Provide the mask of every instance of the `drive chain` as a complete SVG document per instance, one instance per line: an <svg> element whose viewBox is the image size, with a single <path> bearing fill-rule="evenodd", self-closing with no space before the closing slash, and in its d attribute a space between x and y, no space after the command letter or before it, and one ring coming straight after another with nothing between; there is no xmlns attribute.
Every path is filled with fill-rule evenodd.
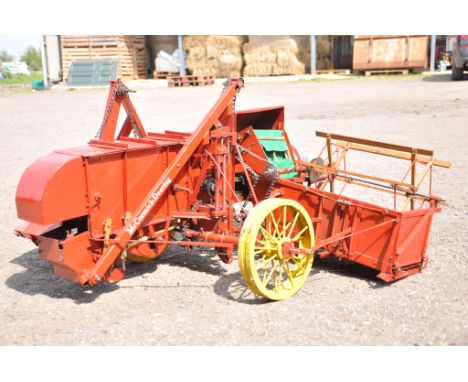
<svg viewBox="0 0 468 382"><path fill-rule="evenodd" d="M105 112L101 125L96 134L94 139L98 141L101 137L102 132L107 121L111 111L116 99L117 95L121 95L128 94L128 92L135 92L134 90L130 90L126 85L120 82L118 86L113 90L112 96L108 105ZM137 129L135 129L136 126L133 115L131 110L129 108L128 114L134 134L136 134Z"/></svg>
<svg viewBox="0 0 468 382"><path fill-rule="evenodd" d="M240 159L236 150L235 156L237 160L241 163L243 163L246 169L253 177L252 188L255 189L259 181L261 176L254 170L244 161ZM255 158L260 160L270 165L272 164L266 160L248 149L240 145L236 145L241 153L246 152ZM265 195L265 199L269 198L272 192L277 180L277 175L272 178ZM245 208L247 203L251 199L253 191L249 190L249 194L245 200L243 208Z"/></svg>

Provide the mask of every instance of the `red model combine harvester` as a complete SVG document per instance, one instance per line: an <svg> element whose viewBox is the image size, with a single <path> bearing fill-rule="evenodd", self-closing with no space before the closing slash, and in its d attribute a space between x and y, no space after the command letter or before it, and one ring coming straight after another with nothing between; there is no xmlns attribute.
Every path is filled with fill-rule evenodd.
<svg viewBox="0 0 468 382"><path fill-rule="evenodd" d="M84 285L118 281L124 277L127 260L148 261L160 256L169 244L215 248L223 262L231 263L236 248L240 267L246 283L253 292L272 300L284 299L298 291L308 276L314 256L337 256L377 270L379 279L389 282L420 272L427 264L426 250L433 214L440 211L441 198L419 194L418 189L427 174L432 174L432 166L450 167L449 163L434 159L432 151L318 132L326 141L324 148L325 160L302 161L290 143L284 128L284 108L275 107L235 112L235 97L245 83L242 78L228 80L218 101L193 133L167 131L163 133L146 132L129 98L129 89L119 81L112 81L103 122L96 138L86 146L56 151L34 162L24 173L18 185L16 197L18 217L25 221L16 229L17 234L30 239L38 246L40 255L52 264L56 274ZM411 184L350 172L342 168L344 158L351 149L408 160L410 164ZM333 193L336 180L391 192L395 199L402 195L405 200L403 210L390 209ZM121 105L125 109L127 116L120 130L115 134ZM421 178L416 179L416 163L426 166Z"/></svg>

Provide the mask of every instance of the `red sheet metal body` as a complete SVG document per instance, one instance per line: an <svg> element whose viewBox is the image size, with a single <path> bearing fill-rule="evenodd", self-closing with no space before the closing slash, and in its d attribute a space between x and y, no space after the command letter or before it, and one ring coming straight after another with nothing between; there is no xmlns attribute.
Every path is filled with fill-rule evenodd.
<svg viewBox="0 0 468 382"><path fill-rule="evenodd" d="M25 235L36 238L41 248L41 255L55 266L57 274L78 282L78 271L94 265L95 253L102 247L102 243L91 240L102 238L103 223L106 219L111 218L111 230L115 231L123 226L122 217L126 211L134 210L168 164L180 149L181 145L174 136L174 140L146 142L130 142L102 147L96 144L54 152L38 160L25 171L18 185L16 201L18 217L30 223L18 229ZM156 213L143 223L144 227L151 223L159 223L162 229L171 211L188 211L188 198L186 193L168 193L167 197L160 199L155 206ZM84 216L87 220L85 225L86 231L69 240L66 230L53 231L61 224L48 225ZM184 171L174 180L179 183L184 183L188 172ZM141 254L148 250L148 246L141 245L133 251ZM65 268L73 269L66 272ZM179 140L184 137L178 136Z"/></svg>
<svg viewBox="0 0 468 382"><path fill-rule="evenodd" d="M306 209L311 217L316 218L315 230L317 246L324 248L320 253L321 257L332 255L361 264L379 271L378 277L386 281L392 281L421 271L427 264L426 250L433 214L441 210L433 205L433 207L403 212L383 208L375 205L296 183L282 178L281 185L282 197L288 198L299 201ZM340 238L325 246L321 245L330 237Z"/></svg>

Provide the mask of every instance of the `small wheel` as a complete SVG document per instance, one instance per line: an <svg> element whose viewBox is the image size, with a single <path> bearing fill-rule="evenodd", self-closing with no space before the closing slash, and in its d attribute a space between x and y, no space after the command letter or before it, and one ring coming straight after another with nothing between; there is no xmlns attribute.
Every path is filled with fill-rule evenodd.
<svg viewBox="0 0 468 382"><path fill-rule="evenodd" d="M141 263L147 262L153 260L164 252L167 247L167 244L159 244L153 248L147 243L143 242L140 244L138 244L128 250L127 259L134 262Z"/></svg>
<svg viewBox="0 0 468 382"><path fill-rule="evenodd" d="M168 245L168 242L160 243L148 243L144 241L140 243L131 242L127 254L127 259L134 262L141 263L151 261L160 256L166 249ZM159 227L160 231L164 230L164 226ZM171 233L169 231L169 238L172 239ZM145 233L149 235L149 232ZM136 239L136 237L133 238Z"/></svg>
<svg viewBox="0 0 468 382"><path fill-rule="evenodd" d="M310 218L307 212L298 202L288 199L273 198L262 201L255 206L244 223L240 236L238 252L240 269L248 286L254 293L272 300L281 300L290 297L300 289L307 278L312 265L313 255L299 253L294 250L311 248L315 242L313 228Z"/></svg>

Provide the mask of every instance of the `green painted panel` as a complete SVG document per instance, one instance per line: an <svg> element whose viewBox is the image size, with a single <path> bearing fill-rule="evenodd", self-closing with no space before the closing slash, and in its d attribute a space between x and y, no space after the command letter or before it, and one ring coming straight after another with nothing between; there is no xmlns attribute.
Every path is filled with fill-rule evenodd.
<svg viewBox="0 0 468 382"><path fill-rule="evenodd" d="M265 130L257 129L254 130L257 137L260 141L265 150L270 151L288 151L288 147L284 139L283 134L281 130Z"/></svg>
<svg viewBox="0 0 468 382"><path fill-rule="evenodd" d="M269 162L273 164L280 169L289 169L294 167L294 161L288 155L288 147L283 134L282 130L267 130L255 129L254 131L264 150ZM281 174L279 178L290 178L297 177L297 172L290 172L292 173Z"/></svg>

